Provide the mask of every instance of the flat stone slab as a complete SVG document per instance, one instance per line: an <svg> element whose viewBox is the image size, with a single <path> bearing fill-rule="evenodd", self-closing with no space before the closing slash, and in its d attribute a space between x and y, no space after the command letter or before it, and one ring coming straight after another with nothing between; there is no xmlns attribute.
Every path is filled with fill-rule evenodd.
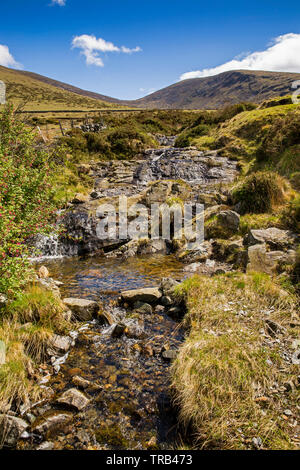
<svg viewBox="0 0 300 470"><path fill-rule="evenodd" d="M162 296L162 292L161 291L158 287L153 287L155 288L145 288L133 290L124 291L121 293L121 297L122 301L127 302L131 304L139 301L140 302L146 303L153 304L158 302Z"/></svg>
<svg viewBox="0 0 300 470"><path fill-rule="evenodd" d="M91 320L96 317L99 310L99 306L97 302L84 299L72 298L66 298L62 300L66 306L71 310L75 318L80 321L87 321Z"/></svg>
<svg viewBox="0 0 300 470"><path fill-rule="evenodd" d="M253 245L267 243L276 247L282 247L294 244L296 239L296 235L291 232L286 230L282 230L275 227L272 227L267 229L250 229L247 238L248 245Z"/></svg>
<svg viewBox="0 0 300 470"><path fill-rule="evenodd" d="M56 401L61 405L65 405L78 411L82 410L89 404L90 400L81 392L75 388L72 388L63 393Z"/></svg>

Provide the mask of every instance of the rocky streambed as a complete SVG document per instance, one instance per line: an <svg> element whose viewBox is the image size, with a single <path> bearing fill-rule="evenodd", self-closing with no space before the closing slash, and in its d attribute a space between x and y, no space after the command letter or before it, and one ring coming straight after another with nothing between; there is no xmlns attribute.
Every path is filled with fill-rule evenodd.
<svg viewBox="0 0 300 470"><path fill-rule="evenodd" d="M240 214L230 209L231 203L225 184L234 179L238 172L235 162L219 156L217 152L200 152L193 148L181 149L167 147L151 150L131 161L119 162L92 162L88 165L79 165L78 170L93 177L94 187L89 195L77 194L67 208L60 215L60 222L66 231L60 236L41 237L35 241L36 246L49 260L42 259L54 281L41 280L58 290L71 312L83 323L67 337L55 337L48 364L39 369L43 377L40 384L49 395L45 401L23 408L20 423L13 416L16 435L21 436L16 447L24 449L170 449L181 439L170 397L169 367L184 336L179 320L185 314L185 305L172 294L175 283L196 272L212 276L235 268L245 270L249 266L254 269L272 273L280 260L286 261L294 256L294 235L278 229L252 230L243 238L237 236L240 222ZM120 195L127 196L128 206L141 203L148 207L153 203L164 203L170 199L205 204L205 220L214 219L220 227L230 234L225 245L215 238L215 221L207 230L205 242L196 251L187 251L185 239L175 245L173 240L121 240L115 239L99 240L96 231L98 206L104 203L116 204Z"/></svg>
<svg viewBox="0 0 300 470"><path fill-rule="evenodd" d="M46 263L52 277L63 283L60 287L62 297L86 299L99 304L104 311L105 322L96 319L84 322L77 331L71 332L69 340L60 338L60 354L52 352L51 363L40 370L43 376L40 385L48 390L51 397L23 412L22 419L31 424L27 427L18 443L18 449L160 449L173 447L178 439L176 416L170 401L168 369L171 361L176 357L176 351L183 338L183 333L177 320L180 309L175 307L171 299L175 281L169 279L162 282L162 277L167 276L180 280L184 277L182 266L173 256L155 255L154 256L131 258L123 261L99 258L53 260ZM76 344L70 349L71 341ZM120 297L125 288L125 293Z"/></svg>

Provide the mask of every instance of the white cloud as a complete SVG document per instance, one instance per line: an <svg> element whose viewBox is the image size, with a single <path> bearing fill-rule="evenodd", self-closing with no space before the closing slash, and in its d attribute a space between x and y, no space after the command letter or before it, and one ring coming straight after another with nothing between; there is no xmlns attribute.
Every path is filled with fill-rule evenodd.
<svg viewBox="0 0 300 470"><path fill-rule="evenodd" d="M87 65L95 65L100 67L104 66L103 60L99 55L99 53L115 52L119 52L129 54L142 51L140 47L136 47L132 49L124 46L119 47L101 38L97 38L93 35L81 35L74 38L72 42L72 48L78 48L81 50L81 54L85 55Z"/></svg>
<svg viewBox="0 0 300 470"><path fill-rule="evenodd" d="M223 72L240 69L251 70L276 71L289 72L300 72L300 34L289 33L278 37L277 37L269 47L263 51L249 53L234 59L216 67L188 72L181 75L180 80L212 76Z"/></svg>
<svg viewBox="0 0 300 470"><path fill-rule="evenodd" d="M8 47L5 45L1 45L0 43L0 65L8 67L17 68L22 68L22 65L17 62L16 61L10 52Z"/></svg>
<svg viewBox="0 0 300 470"><path fill-rule="evenodd" d="M66 4L66 0L52 0L52 5L56 5L54 4L61 6L65 6Z"/></svg>

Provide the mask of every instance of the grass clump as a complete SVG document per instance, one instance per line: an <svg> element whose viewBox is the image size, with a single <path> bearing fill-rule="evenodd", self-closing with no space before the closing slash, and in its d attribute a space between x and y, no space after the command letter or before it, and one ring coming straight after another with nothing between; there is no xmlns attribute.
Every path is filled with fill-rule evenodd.
<svg viewBox="0 0 300 470"><path fill-rule="evenodd" d="M241 214L251 213L263 213L271 211L278 206L282 205L287 199L287 194L289 190L289 185L287 181L274 172L261 171L253 173L248 176L239 184L233 189L232 194L233 200L235 204L239 204Z"/></svg>
<svg viewBox="0 0 300 470"><path fill-rule="evenodd" d="M300 231L300 195L296 194L294 198L290 201L283 211L281 219L285 226L299 233Z"/></svg>
<svg viewBox="0 0 300 470"><path fill-rule="evenodd" d="M42 394L42 390L37 387L32 379L37 377L36 365L47 358L46 350L49 346L50 340L54 333L65 334L70 326L64 318L65 307L60 299L51 292L34 285L27 287L24 292L16 294L15 299L10 302L5 309L1 311L0 322L0 339L6 345L6 363L0 367L0 412L12 408L17 411L21 405L35 399Z"/></svg>
<svg viewBox="0 0 300 470"><path fill-rule="evenodd" d="M181 289L187 298L188 310L184 323L190 328L190 335L180 349L178 357L172 367L172 381L176 402L180 409L181 422L193 429L194 443L197 447L211 449L246 449L252 447L252 438L259 436L262 440L262 447L268 449L296 449L291 428L280 416L287 405L284 397L273 389L274 384L282 384L289 377L277 343L268 347L259 331L265 327L264 312L272 312L267 318L276 322L288 329L292 336L297 334L289 328L289 321L297 309L296 299L266 275L253 273L247 275L240 273L231 273L211 278L196 276L185 281ZM296 398L291 391L289 408L296 407ZM290 366L289 374L297 375L296 368Z"/></svg>

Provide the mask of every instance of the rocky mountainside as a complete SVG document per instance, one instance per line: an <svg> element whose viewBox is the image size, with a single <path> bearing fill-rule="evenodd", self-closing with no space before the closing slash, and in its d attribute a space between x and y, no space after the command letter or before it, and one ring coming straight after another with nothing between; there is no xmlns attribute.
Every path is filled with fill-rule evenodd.
<svg viewBox="0 0 300 470"><path fill-rule="evenodd" d="M250 102L259 103L267 99L278 96L283 96L291 94L291 86L294 81L300 79L300 74L277 72L249 71L240 70L226 72L210 77L190 79L179 82L156 92L132 103L135 106L150 108L172 108L199 109L215 109L220 108L228 104L233 104L243 102Z"/></svg>
<svg viewBox="0 0 300 470"><path fill-rule="evenodd" d="M209 77L191 79L178 82L138 100L128 101L120 100L97 93L89 91L31 72L14 70L0 67L0 80L5 81L8 86L8 95L9 99L35 97L33 101L40 101L44 108L46 102L53 101L60 103L60 107L67 106L74 106L74 102L78 102L75 107L86 107L124 106L154 109L217 109L229 104L233 104L241 102L250 102L259 103L267 99L291 94L293 81L300 79L300 74L280 72L249 71L243 70L225 72L221 74ZM38 94L40 99L35 98Z"/></svg>

